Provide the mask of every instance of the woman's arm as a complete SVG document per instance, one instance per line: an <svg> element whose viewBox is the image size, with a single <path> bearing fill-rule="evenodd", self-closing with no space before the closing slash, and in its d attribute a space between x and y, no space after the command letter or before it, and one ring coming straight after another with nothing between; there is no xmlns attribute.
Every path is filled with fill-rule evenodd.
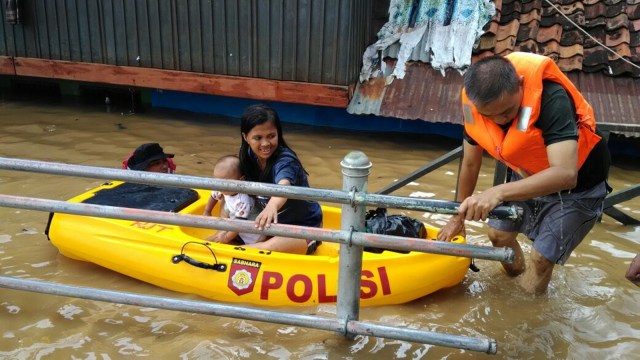
<svg viewBox="0 0 640 360"><path fill-rule="evenodd" d="M255 223L257 228L261 230L268 226L272 223L278 223L277 218L278 212L284 205L288 199L284 197L271 197L269 201L265 207L262 211L256 218ZM290 181L286 179L283 179L278 182L278 185L291 185Z"/></svg>

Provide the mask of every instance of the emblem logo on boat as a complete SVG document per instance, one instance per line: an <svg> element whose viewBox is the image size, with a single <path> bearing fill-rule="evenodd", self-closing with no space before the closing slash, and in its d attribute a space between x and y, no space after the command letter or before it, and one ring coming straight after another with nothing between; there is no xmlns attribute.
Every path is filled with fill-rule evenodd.
<svg viewBox="0 0 640 360"><path fill-rule="evenodd" d="M229 275L228 286L232 291L238 295L242 295L253 291L259 270L262 263L243 259L233 258L230 268Z"/></svg>

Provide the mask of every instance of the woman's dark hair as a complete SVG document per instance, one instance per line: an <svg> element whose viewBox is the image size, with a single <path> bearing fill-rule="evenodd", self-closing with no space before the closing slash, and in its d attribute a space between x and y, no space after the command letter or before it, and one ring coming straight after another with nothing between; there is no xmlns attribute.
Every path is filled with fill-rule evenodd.
<svg viewBox="0 0 640 360"><path fill-rule="evenodd" d="M287 145L283 135L281 123L277 112L272 108L265 104L257 104L248 107L241 116L241 144L239 156L243 173L248 181L264 181L271 172L274 164L283 148L288 148L297 158L297 154ZM265 169L261 172L257 161L250 156L250 146L245 140L243 134L247 134L256 126L261 125L270 121L276 127L278 138L278 147L267 161Z"/></svg>
<svg viewBox="0 0 640 360"><path fill-rule="evenodd" d="M499 55L495 55L483 58L470 66L465 73L464 78L464 86L467 96L472 103L480 105L486 105L496 100L506 94L512 94L519 89L520 79L513 64L507 59Z"/></svg>

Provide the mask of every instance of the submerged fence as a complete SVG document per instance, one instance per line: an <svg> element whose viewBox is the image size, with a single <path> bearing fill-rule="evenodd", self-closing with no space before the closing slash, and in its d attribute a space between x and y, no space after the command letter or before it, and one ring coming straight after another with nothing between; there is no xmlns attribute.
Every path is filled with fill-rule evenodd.
<svg viewBox="0 0 640 360"><path fill-rule="evenodd" d="M286 186L239 181L214 179L183 175L150 173L97 167L6 158L0 158L0 169L114 180L159 185L241 192L257 195L276 196L338 203L342 204L342 230L334 230L274 224L263 230L258 230L247 221L105 206L0 194L0 206L43 211L142 221L153 221L158 223L257 233L273 236L291 236L340 243L340 256L336 319L332 319L196 301L186 301L68 286L52 283L0 277L0 287L96 300L231 317L329 330L350 338L356 335L366 335L478 351L495 354L497 350L496 340L475 338L384 326L359 321L359 300L363 247L368 246L468 257L506 262L511 262L514 255L512 249L432 241L416 241L394 236L363 233L366 206L379 206L451 214L456 214L458 203L372 194L364 192L371 164L365 154L351 151L342 161L343 191ZM518 219L520 210L512 207L497 207L489 216L495 218Z"/></svg>

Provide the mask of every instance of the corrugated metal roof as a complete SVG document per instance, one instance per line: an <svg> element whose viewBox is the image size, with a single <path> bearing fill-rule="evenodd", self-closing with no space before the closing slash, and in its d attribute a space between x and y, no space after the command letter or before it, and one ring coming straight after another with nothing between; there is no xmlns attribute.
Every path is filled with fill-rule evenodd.
<svg viewBox="0 0 640 360"><path fill-rule="evenodd" d="M460 93L462 86L462 77L456 70L447 70L444 77L439 70L433 69L430 65L418 62L407 63L405 80L396 79L391 84L384 86L385 77L376 78L359 85L348 107L349 113L364 114L374 114L405 119L419 119L432 122L444 122L462 125L462 113L460 105ZM579 72L569 72L568 76L574 83L593 107L598 122L626 125L636 125L640 123L640 119L637 114L640 107L640 81L632 78L616 77L607 77L600 74ZM630 135L640 136L640 134L626 131L617 131Z"/></svg>
<svg viewBox="0 0 640 360"><path fill-rule="evenodd" d="M458 71L450 69L446 71L446 77L442 75L440 71L434 69L426 64L418 62L409 62L406 67L406 74L404 80L396 79L390 84L385 87L385 81L388 77L373 78L366 82L358 85L357 89L348 107L348 112L358 114L373 114L412 120L419 119L434 122L444 122L462 124L461 113L458 105L462 81L462 77ZM394 66L391 61L389 67Z"/></svg>
<svg viewBox="0 0 640 360"><path fill-rule="evenodd" d="M590 73L573 71L567 74L572 81L585 97L595 110L596 122L619 125L633 125L638 126L640 123L640 116L638 116L638 110L640 107L640 80L628 77L614 77L604 76L598 73ZM625 131L623 127L622 130L615 130L614 132L623 134L629 136L640 136L640 131Z"/></svg>

